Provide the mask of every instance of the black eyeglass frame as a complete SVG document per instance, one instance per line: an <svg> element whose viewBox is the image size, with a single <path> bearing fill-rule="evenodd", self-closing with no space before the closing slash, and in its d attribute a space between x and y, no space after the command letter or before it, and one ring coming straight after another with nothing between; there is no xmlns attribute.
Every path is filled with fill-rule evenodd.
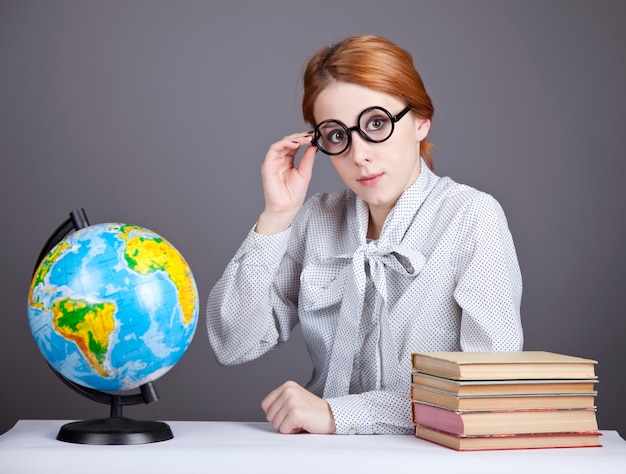
<svg viewBox="0 0 626 474"><path fill-rule="evenodd" d="M317 125L314 132L314 137L311 142L311 145L315 146L326 155L333 156L339 155L345 152L350 148L352 139L351 140L352 131L357 131L362 138L367 141L373 143L381 143L389 139L393 134L395 128L395 124L411 110L410 106L405 107L403 110L394 116L384 108L380 106L373 106L367 108L360 113L357 119L357 125L352 127L348 127L340 121L333 119L324 120ZM387 115L391 122L391 129L388 136L386 138L379 140L372 139L361 129L360 124L362 116L375 109L379 110ZM329 152L319 145L319 139L321 135L320 127L330 122L338 124L346 132L347 140L345 148L339 152Z"/></svg>

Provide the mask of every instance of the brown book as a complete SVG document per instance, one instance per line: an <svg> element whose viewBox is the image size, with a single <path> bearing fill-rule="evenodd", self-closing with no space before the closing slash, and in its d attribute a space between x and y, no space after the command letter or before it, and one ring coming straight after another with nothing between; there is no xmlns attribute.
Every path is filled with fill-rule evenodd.
<svg viewBox="0 0 626 474"><path fill-rule="evenodd" d="M458 380L489 380L548 379L595 379L595 365L598 361L543 351L521 351L519 352L442 352L412 353L412 360L413 369L420 372Z"/></svg>
<svg viewBox="0 0 626 474"><path fill-rule="evenodd" d="M559 380L551 379L505 380L457 380L440 377L415 371L413 371L411 377L412 383L458 395L483 395L510 394L521 394L530 393L534 394L545 393L595 393L594 386L599 381L595 379L563 379Z"/></svg>
<svg viewBox="0 0 626 474"><path fill-rule="evenodd" d="M413 420L415 424L433 428L438 430L461 435L498 435L538 433L598 431L595 408L567 409L498 410L451 410L435 406L413 401Z"/></svg>
<svg viewBox="0 0 626 474"><path fill-rule="evenodd" d="M415 437L430 441L440 445L460 451L501 450L524 449L554 448L589 447L600 447L600 438L601 434L597 431L585 432L551 433L540 433L516 435L505 435L465 436L441 431L416 424L415 431Z"/></svg>
<svg viewBox="0 0 626 474"><path fill-rule="evenodd" d="M556 408L593 408L595 404L595 398L596 392L588 393L569 393L565 394L555 393L531 394L503 394L479 396L475 395L467 396L459 396L452 393L417 385L411 384L411 396L412 400L455 410L490 410Z"/></svg>

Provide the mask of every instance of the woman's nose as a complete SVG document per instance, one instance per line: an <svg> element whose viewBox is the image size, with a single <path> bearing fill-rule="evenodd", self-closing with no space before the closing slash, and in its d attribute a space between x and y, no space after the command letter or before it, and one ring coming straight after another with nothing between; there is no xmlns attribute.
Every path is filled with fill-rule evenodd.
<svg viewBox="0 0 626 474"><path fill-rule="evenodd" d="M351 146L349 152L352 156L351 157L354 162L359 165L362 165L371 161L371 143L366 140L359 134L355 133L352 137L352 141Z"/></svg>

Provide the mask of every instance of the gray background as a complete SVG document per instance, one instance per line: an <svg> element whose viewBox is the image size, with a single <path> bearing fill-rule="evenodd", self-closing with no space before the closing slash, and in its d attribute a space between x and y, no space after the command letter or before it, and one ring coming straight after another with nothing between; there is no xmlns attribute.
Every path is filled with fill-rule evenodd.
<svg viewBox="0 0 626 474"><path fill-rule="evenodd" d="M624 172L626 53L626 2L605 0L443 1L169 1L2 1L0 5L1 285L2 319L0 333L0 433L10 428L19 418L81 419L108 416L108 408L83 399L65 386L50 371L33 342L27 322L26 297L35 259L48 236L75 208L84 207L92 223L115 221L143 225L161 234L179 249L194 270L202 302L200 323L190 348L175 368L155 383L162 400L151 405L126 408L124 414L135 418L174 420L264 420L259 400L288 377L305 383L311 368L299 333L282 348L246 366L219 368L207 342L204 315L208 293L263 207L259 168L268 146L286 134L306 129L299 114L301 70L309 56L320 47L351 34L370 33L387 36L411 51L437 109L430 137L436 144L436 171L493 194L504 206L515 241L525 284L522 310L527 350L547 350L598 359L598 417L601 429L617 429L626 436L625 331ZM319 155L310 192L339 190L343 187L327 160Z"/></svg>

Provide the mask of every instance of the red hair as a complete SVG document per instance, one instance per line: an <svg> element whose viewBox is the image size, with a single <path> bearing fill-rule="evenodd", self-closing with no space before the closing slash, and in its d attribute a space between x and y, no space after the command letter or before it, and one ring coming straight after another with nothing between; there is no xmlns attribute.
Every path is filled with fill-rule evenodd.
<svg viewBox="0 0 626 474"><path fill-rule="evenodd" d="M420 76L415 67L410 53L384 38L370 35L349 37L335 44L320 50L310 59L306 67L303 78L304 92L302 102L303 117L312 127L316 127L313 111L318 94L333 81L351 83L394 96L406 102L412 112L425 119L433 119L434 108ZM431 152L433 145L424 139L420 144L420 153L429 167L433 168Z"/></svg>

